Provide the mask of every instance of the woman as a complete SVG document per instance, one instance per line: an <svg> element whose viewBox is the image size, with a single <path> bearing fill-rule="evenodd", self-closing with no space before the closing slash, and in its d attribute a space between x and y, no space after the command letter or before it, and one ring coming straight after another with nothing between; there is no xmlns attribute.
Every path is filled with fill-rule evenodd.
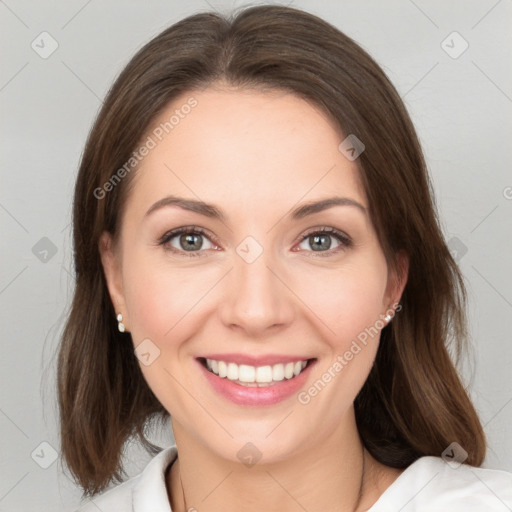
<svg viewBox="0 0 512 512"><path fill-rule="evenodd" d="M82 509L103 511L352 510L504 510L512 505L512 476L506 472L480 468L486 452L483 428L448 353L450 342L460 355L466 334L464 282L439 229L430 183L419 143L404 105L381 69L357 44L323 20L297 9L262 5L244 10L231 20L212 13L195 14L164 31L138 52L115 82L89 136L76 183L74 213L76 289L59 356L59 397L63 459L90 500ZM122 449L136 435L155 456L143 473L100 495L110 482L122 480ZM155 419L170 420L176 444L160 451L145 438L146 429Z"/></svg>

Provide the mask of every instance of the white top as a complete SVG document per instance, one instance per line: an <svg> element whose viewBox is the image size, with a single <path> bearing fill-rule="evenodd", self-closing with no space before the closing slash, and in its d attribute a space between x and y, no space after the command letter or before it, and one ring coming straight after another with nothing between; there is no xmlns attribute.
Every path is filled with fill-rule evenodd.
<svg viewBox="0 0 512 512"><path fill-rule="evenodd" d="M478 468L463 464L455 468L448 464L441 457L425 456L418 459L401 473L367 512L493 512L506 512L512 510L512 474L506 471ZM155 456L140 474L89 500L76 512L172 512L167 494L165 479L166 468L177 458L177 447L173 444Z"/></svg>

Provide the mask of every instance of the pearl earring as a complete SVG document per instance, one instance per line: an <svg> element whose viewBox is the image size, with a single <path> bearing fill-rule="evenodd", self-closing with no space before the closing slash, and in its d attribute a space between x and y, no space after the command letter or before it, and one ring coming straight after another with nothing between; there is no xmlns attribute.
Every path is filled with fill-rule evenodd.
<svg viewBox="0 0 512 512"><path fill-rule="evenodd" d="M118 326L118 330L121 332L125 332L125 327L123 323L122 324L123 317L121 313L120 312L117 316Z"/></svg>
<svg viewBox="0 0 512 512"><path fill-rule="evenodd" d="M386 323L389 323L392 318L392 316L388 314L384 319Z"/></svg>

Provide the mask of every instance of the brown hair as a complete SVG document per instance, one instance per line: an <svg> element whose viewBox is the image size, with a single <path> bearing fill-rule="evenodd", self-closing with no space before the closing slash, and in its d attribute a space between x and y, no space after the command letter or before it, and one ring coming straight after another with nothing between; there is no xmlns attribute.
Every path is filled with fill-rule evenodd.
<svg viewBox="0 0 512 512"><path fill-rule="evenodd" d="M152 420L168 418L168 414L145 382L127 334L119 333L99 256L98 241L104 229L116 236L123 206L134 171L99 199L96 192L127 162L157 116L177 96L221 81L231 86L289 91L321 108L344 134L355 134L367 147L357 160L370 208L370 215L390 268L396 269L396 252L401 249L409 255L409 277L401 299L402 309L382 332L375 363L355 402L357 425L365 446L379 462L402 469L424 454L438 456L455 440L468 452L467 464L481 465L486 450L484 431L447 350L452 347L458 359L467 338L465 311L466 295L463 278L443 239L424 158L413 126L399 95L382 70L360 46L333 26L315 16L293 8L270 5L247 8L228 19L215 13L199 13L174 24L145 45L130 61L111 88L87 140L76 183L73 216L74 255L76 286L70 313L62 337L58 362L58 387L62 457L87 496L101 492L112 480L123 480L122 451L127 441L137 436L152 454L159 450L144 437Z"/></svg>

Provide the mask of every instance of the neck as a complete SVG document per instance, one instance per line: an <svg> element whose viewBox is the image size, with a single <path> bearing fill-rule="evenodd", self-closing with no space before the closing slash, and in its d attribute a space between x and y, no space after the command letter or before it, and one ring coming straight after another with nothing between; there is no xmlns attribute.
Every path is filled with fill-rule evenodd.
<svg viewBox="0 0 512 512"><path fill-rule="evenodd" d="M353 511L366 510L376 501L382 490L377 483L378 464L364 449L358 434L353 414L349 414L345 422L327 438L311 439L311 443L301 447L285 458L265 464L258 463L250 467L225 458L189 437L180 424L173 421L173 429L178 449L179 458L171 467L167 477L172 512L181 512L192 509L210 512L241 510L252 512L264 510L286 512L300 509L330 511Z"/></svg>

